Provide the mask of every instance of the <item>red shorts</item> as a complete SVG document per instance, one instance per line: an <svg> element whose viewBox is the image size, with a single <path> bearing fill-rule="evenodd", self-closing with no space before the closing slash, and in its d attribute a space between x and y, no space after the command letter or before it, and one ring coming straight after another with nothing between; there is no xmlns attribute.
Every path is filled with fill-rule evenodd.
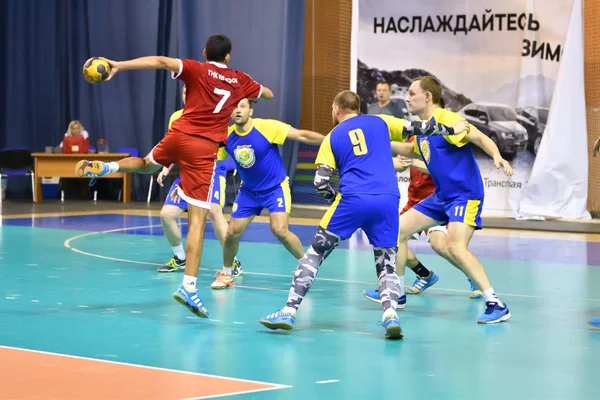
<svg viewBox="0 0 600 400"><path fill-rule="evenodd" d="M211 205L210 197L213 181L214 172L217 158L218 144L204 137L189 135L175 131L169 131L165 136L153 149L150 154L150 159L154 164L168 167L172 164L178 164L180 168L180 188L177 193L190 205L210 209Z"/></svg>

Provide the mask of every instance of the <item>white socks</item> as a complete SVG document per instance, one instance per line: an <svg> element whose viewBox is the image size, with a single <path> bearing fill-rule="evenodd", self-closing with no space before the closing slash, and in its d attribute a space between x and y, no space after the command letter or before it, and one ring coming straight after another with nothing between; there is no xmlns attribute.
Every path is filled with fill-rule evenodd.
<svg viewBox="0 0 600 400"><path fill-rule="evenodd" d="M184 275L183 284L188 291L195 291L196 289L196 285L197 277L190 276L188 275Z"/></svg>
<svg viewBox="0 0 600 400"><path fill-rule="evenodd" d="M174 255L180 260L185 260L186 258L185 250L184 249L183 244L181 244L177 246L172 246L172 250Z"/></svg>
<svg viewBox="0 0 600 400"><path fill-rule="evenodd" d="M504 307L504 305L498 298L495 294L494 290L491 286L490 288L482 292L483 293L484 301L487 302L492 302L497 303L500 307Z"/></svg>
<svg viewBox="0 0 600 400"><path fill-rule="evenodd" d="M286 306L282 308L282 312L287 313L292 313L290 314L295 315L297 310L292 307Z"/></svg>
<svg viewBox="0 0 600 400"><path fill-rule="evenodd" d="M400 286L400 297L404 295L405 295L405 289L404 291L405 283L404 285L405 277L403 276L399 276Z"/></svg>
<svg viewBox="0 0 600 400"><path fill-rule="evenodd" d="M109 173L114 173L118 172L119 168L119 166L117 162L109 162L108 165Z"/></svg>

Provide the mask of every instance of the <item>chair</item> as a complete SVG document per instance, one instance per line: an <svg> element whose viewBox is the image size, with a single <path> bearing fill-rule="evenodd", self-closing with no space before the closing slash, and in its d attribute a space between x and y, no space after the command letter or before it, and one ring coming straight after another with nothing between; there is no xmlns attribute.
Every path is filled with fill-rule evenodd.
<svg viewBox="0 0 600 400"><path fill-rule="evenodd" d="M30 175L31 177L32 193L32 199L35 200L35 175L33 169L33 162L31 152L26 149L4 149L0 151L0 176L7 176ZM0 194L0 202L2 201L2 197Z"/></svg>

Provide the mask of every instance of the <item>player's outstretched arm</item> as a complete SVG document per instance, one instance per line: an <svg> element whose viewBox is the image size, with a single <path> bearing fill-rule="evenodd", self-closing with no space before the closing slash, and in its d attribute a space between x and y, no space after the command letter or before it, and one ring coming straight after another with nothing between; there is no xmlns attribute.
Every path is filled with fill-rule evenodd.
<svg viewBox="0 0 600 400"><path fill-rule="evenodd" d="M319 145L323 142L325 135L315 132L307 130L301 130L290 127L287 135L287 139L298 141L303 143L315 145Z"/></svg>
<svg viewBox="0 0 600 400"><path fill-rule="evenodd" d="M412 160L402 157L393 157L394 168L396 172L403 172L409 168L410 168L411 162Z"/></svg>
<svg viewBox="0 0 600 400"><path fill-rule="evenodd" d="M274 95L273 93L268 87L264 86L262 87L262 91L259 97L259 99L270 100L274 97ZM259 100L258 99L254 99L257 100Z"/></svg>
<svg viewBox="0 0 600 400"><path fill-rule="evenodd" d="M105 81L109 81L118 71L146 69L166 69L178 74L180 67L178 59L161 56L147 56L131 60L123 61L115 61L100 57L102 59L108 62L111 68L109 76Z"/></svg>
<svg viewBox="0 0 600 400"><path fill-rule="evenodd" d="M429 136L440 135L450 135L459 134L466 130L468 132L470 128L469 124L466 120L462 119L451 126L447 126L434 121L405 121L403 134L407 137L417 135L425 135Z"/></svg>
<svg viewBox="0 0 600 400"><path fill-rule="evenodd" d="M394 165L396 172L402 172L409 168L413 168L425 174L429 174L429 171L426 165L422 160L418 159L410 159L402 156L398 156L393 158Z"/></svg>
<svg viewBox="0 0 600 400"><path fill-rule="evenodd" d="M503 159L497 146L489 137L477 129L473 129L465 138L471 143L482 149L485 152L493 159L496 167L497 168L503 167L504 171L507 176L512 176L512 168L508 162L504 159Z"/></svg>
<svg viewBox="0 0 600 400"><path fill-rule="evenodd" d="M415 144L411 143L391 142L391 148L393 153L409 158L414 159L419 159L420 157L414 150L414 145Z"/></svg>
<svg viewBox="0 0 600 400"><path fill-rule="evenodd" d="M317 169L314 180L314 186L318 193L324 197L327 200L331 202L335 199L337 193L330 183L330 180L333 174L334 168L330 166L323 164L318 164Z"/></svg>
<svg viewBox="0 0 600 400"><path fill-rule="evenodd" d="M422 173L429 174L429 171L425 163L421 160L412 159L411 162L410 167L415 169Z"/></svg>

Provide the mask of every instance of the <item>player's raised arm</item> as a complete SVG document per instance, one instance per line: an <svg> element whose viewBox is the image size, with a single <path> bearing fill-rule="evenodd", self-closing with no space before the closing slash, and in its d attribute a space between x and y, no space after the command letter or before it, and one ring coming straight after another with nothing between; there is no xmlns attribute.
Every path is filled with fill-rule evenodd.
<svg viewBox="0 0 600 400"><path fill-rule="evenodd" d="M320 147L315 163L317 167L313 184L318 193L324 197L327 200L331 202L335 199L337 193L330 183L330 180L336 167L336 162L331 148L330 135L327 135L324 139Z"/></svg>
<svg viewBox="0 0 600 400"><path fill-rule="evenodd" d="M512 168L508 162L501 155L498 146L486 135L477 129L472 129L470 133L464 139L480 148L490 156L493 160L496 167L497 168L503 167L504 171L507 176L512 176Z"/></svg>
<svg viewBox="0 0 600 400"><path fill-rule="evenodd" d="M470 126L466 120L462 119L450 126L447 126L431 120L427 121L404 121L404 126L403 135L406 137L417 135L424 135L428 136L441 135L450 135L459 134L465 131L469 132Z"/></svg>
<svg viewBox="0 0 600 400"><path fill-rule="evenodd" d="M308 144L318 145L322 143L326 135L311 131L307 130L301 130L290 127L290 128L287 134L287 139L293 140Z"/></svg>
<svg viewBox="0 0 600 400"><path fill-rule="evenodd" d="M131 70L154 69L166 69L176 73L180 72L181 61L175 58L171 58L162 56L148 56L144 57L138 58L132 60L122 61L115 61L100 57L102 59L109 63L111 68L110 73L106 81L109 81L119 71Z"/></svg>
<svg viewBox="0 0 600 400"><path fill-rule="evenodd" d="M417 121L413 122L387 115L377 115L387 123L391 141L405 142L410 136L419 135L425 135L429 136L436 135L455 135L469 130L469 124L463 118L451 126L447 126L433 121Z"/></svg>

